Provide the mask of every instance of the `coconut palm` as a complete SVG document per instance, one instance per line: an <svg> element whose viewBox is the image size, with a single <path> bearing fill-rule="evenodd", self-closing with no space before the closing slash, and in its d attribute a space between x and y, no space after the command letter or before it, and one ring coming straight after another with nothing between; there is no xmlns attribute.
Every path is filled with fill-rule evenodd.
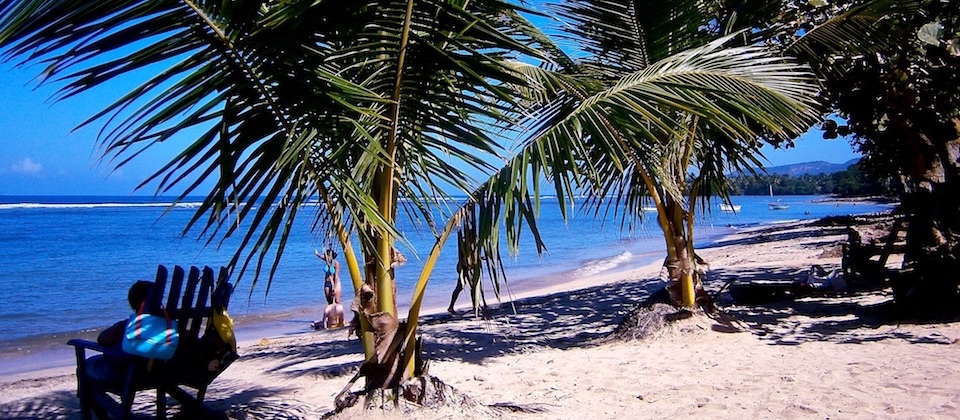
<svg viewBox="0 0 960 420"><path fill-rule="evenodd" d="M178 201L198 190L206 178L217 181L184 231L198 224L212 240L240 236L231 267L254 270L253 283L265 273L269 287L294 220L316 200L321 210L309 213L319 234L335 238L341 245L358 301L354 303L365 343L367 388L391 387L417 373L414 341L419 303L438 253L449 234L458 226L462 212L446 208L451 193L469 194L499 170L499 163L511 158L501 146L522 113L521 77L507 59L534 61L545 56L532 47L546 38L521 18L518 7L498 1L317 1L281 2L119 1L96 2L0 1L0 41L6 58L44 64L43 82L60 83L59 99L77 95L120 77L141 77L144 83L83 123L104 123L101 140L106 157L121 166L158 142L183 142L183 151L141 186L156 184L157 192L180 190ZM405 244L394 223L401 216L436 229L437 245L427 259L406 328L398 322L391 254ZM507 175L487 185L490 195L523 197L527 178ZM508 200L498 207L512 222L517 215L532 221L528 200Z"/></svg>
<svg viewBox="0 0 960 420"><path fill-rule="evenodd" d="M759 150L764 141L785 142L806 130L818 119L815 101L817 86L809 68L757 46L732 18L726 19L722 2L663 2L632 0L575 0L554 5L557 14L571 29L564 33L587 53L573 74L565 76L578 82L565 82L562 97L573 110L546 135L581 140L590 154L584 162L590 168L587 209L618 212L625 227L643 218L644 203L656 204L656 219L666 242L670 297L676 306L693 307L699 297L704 298L694 245L694 219L713 194L729 200L724 174L733 170L748 170L761 165ZM756 3L758 13L770 5Z"/></svg>
<svg viewBox="0 0 960 420"><path fill-rule="evenodd" d="M704 295L694 246L694 221L714 194L729 202L726 174L734 171L757 173L763 158L758 149L765 143L786 144L820 118L815 98L818 92L813 74L826 78L835 70L825 52L838 50L868 52L887 44L892 37L890 16L915 10L918 2L876 0L838 8L805 1L663 2L631 0L567 0L553 7L570 29L563 33L586 53L572 77L580 83L565 83L563 99L579 107L558 128L564 135L585 142L592 153L589 203L594 211L619 211L626 227L643 218L644 203L656 203L656 220L664 236L667 253L666 264L671 300L676 306L693 307L698 299L709 305ZM811 64L813 68L763 52L759 45L771 47ZM700 106L682 107L669 102L674 97L695 95ZM823 15L821 19L791 19L802 13ZM680 85L697 88L679 93L673 90ZM637 125L638 115L649 116ZM591 105L603 101L595 111Z"/></svg>

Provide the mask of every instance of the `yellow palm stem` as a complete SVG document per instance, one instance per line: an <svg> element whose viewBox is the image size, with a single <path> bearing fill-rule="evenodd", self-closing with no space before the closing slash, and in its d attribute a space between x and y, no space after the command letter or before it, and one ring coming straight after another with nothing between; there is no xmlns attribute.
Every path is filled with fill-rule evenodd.
<svg viewBox="0 0 960 420"><path fill-rule="evenodd" d="M426 287L442 248L456 226L458 226L463 215L463 209L449 220L434 245L424 263L423 268L416 284L411 306L407 318L407 328L406 345L401 362L404 367L403 381L413 376L415 360L414 356L419 313Z"/></svg>
<svg viewBox="0 0 960 420"><path fill-rule="evenodd" d="M345 230L340 226L338 229L338 235L343 249L344 257L354 290L354 295L357 296L363 283L359 261ZM374 342L374 338L371 326L365 317L359 315L360 327L359 333L361 336L366 360L371 358L375 351Z"/></svg>

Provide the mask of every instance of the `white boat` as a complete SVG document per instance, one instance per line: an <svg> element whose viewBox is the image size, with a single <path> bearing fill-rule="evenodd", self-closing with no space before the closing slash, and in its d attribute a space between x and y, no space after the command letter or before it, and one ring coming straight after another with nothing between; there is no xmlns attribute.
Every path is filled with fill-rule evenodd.
<svg viewBox="0 0 960 420"><path fill-rule="evenodd" d="M789 204L783 203L778 199L778 200L774 202L770 202L768 205L770 210L785 210L790 208ZM771 200L773 199L773 194L772 185L770 185L769 188Z"/></svg>
<svg viewBox="0 0 960 420"><path fill-rule="evenodd" d="M739 212L742 207L741 205L735 204L721 203L720 206L720 210L724 212Z"/></svg>

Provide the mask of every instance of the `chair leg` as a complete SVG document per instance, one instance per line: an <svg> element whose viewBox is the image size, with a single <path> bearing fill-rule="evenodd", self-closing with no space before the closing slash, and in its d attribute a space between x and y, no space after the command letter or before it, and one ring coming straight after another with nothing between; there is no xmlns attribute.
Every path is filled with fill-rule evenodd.
<svg viewBox="0 0 960 420"><path fill-rule="evenodd" d="M166 393L162 386L157 388L157 399L156 404L157 410L156 419L166 419Z"/></svg>
<svg viewBox="0 0 960 420"><path fill-rule="evenodd" d="M81 418L84 420L92 420L91 408L87 388L86 381L84 377L84 372L78 368L77 371L77 395L80 406Z"/></svg>
<svg viewBox="0 0 960 420"><path fill-rule="evenodd" d="M77 377L77 396L80 404L81 418L84 420L92 420L91 410L86 381L86 362L85 349L80 346L74 346L77 363L76 375Z"/></svg>
<svg viewBox="0 0 960 420"><path fill-rule="evenodd" d="M136 392L133 386L133 378L135 369L133 365L130 365L127 370L123 389L120 395L122 416L128 418L132 417L132 406L135 398Z"/></svg>
<svg viewBox="0 0 960 420"><path fill-rule="evenodd" d="M81 416L82 420L92 420L92 413L90 400L88 395L87 395L82 391L78 393L78 399L80 403L80 408Z"/></svg>

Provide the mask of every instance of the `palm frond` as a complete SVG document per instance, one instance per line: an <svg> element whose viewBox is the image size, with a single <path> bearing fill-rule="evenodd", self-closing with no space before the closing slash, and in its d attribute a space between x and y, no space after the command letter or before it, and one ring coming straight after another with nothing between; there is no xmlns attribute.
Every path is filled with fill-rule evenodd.
<svg viewBox="0 0 960 420"><path fill-rule="evenodd" d="M695 1L594 0L567 0L551 7L567 25L560 37L570 39L589 57L581 64L585 71L615 77L624 73L638 71L656 61L701 44L707 39L704 31L712 16L707 2Z"/></svg>

